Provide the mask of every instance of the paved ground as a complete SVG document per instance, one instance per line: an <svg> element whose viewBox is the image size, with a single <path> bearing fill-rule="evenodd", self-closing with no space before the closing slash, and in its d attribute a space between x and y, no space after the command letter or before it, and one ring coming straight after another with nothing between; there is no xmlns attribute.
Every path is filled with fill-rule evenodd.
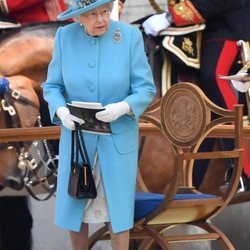
<svg viewBox="0 0 250 250"><path fill-rule="evenodd" d="M33 216L34 221L33 234L33 250L69 250L71 249L68 232L60 229L54 226L54 198L51 198L47 201L43 202L39 202L31 198L31 208ZM106 241L105 242L101 242L96 245L92 250L107 250L111 249L110 242ZM89 229L92 231L97 229L98 227Z"/></svg>

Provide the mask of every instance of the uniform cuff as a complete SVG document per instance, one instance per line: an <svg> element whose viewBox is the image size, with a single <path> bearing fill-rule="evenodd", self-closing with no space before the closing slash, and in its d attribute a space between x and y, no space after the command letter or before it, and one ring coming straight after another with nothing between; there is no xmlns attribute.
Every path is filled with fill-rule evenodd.
<svg viewBox="0 0 250 250"><path fill-rule="evenodd" d="M170 12L166 12L166 18L171 25L173 22L173 17L171 13Z"/></svg>

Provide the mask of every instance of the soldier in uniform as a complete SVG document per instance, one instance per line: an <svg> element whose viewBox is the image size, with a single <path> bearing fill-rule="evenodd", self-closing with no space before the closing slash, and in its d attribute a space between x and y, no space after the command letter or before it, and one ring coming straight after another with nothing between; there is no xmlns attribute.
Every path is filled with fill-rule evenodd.
<svg viewBox="0 0 250 250"><path fill-rule="evenodd" d="M240 93L236 93L229 81L220 78L219 75L228 75L232 73L233 67L239 53L239 49L237 45L237 40L250 40L250 0L193 0L181 1L169 0L169 11L165 13L154 15L147 19L143 24L144 29L146 34L150 34L155 36L162 30L167 28L172 25L179 27L187 25L205 23L206 27L202 35L200 79L200 86L209 98L218 105L229 109L233 109L233 105L240 102L241 97ZM250 167L247 150L245 150L244 165L244 169L245 177L250 178ZM202 177L197 184L198 186L204 174L197 174Z"/></svg>

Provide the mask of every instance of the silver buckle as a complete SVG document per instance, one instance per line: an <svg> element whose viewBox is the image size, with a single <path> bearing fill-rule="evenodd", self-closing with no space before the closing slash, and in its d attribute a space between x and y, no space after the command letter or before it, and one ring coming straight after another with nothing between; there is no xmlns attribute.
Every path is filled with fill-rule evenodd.
<svg viewBox="0 0 250 250"><path fill-rule="evenodd" d="M11 94L13 98L17 99L17 101L20 97L20 91L14 89Z"/></svg>
<svg viewBox="0 0 250 250"><path fill-rule="evenodd" d="M7 106L5 100L2 100L1 102L3 110L6 111L8 111L9 115L12 116L16 115L16 112L13 106Z"/></svg>

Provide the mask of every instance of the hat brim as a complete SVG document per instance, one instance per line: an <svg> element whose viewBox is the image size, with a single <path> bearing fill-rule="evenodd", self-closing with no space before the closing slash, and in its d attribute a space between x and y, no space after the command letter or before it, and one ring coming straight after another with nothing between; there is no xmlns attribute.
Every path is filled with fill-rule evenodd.
<svg viewBox="0 0 250 250"><path fill-rule="evenodd" d="M115 0L101 0L94 3L88 5L88 6L77 9L76 9L72 7L68 9L60 14L59 14L57 18L62 21L70 18L74 18L81 14L85 13L103 5L107 3L113 2Z"/></svg>

